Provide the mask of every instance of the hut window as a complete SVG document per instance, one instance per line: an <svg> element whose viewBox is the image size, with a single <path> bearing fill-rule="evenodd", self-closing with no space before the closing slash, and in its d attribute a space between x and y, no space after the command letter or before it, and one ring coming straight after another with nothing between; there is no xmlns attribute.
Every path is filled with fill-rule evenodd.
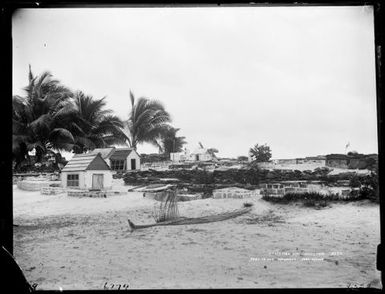
<svg viewBox="0 0 385 294"><path fill-rule="evenodd" d="M77 186L75 187L79 186L79 175L77 174L71 174L67 175L67 186Z"/></svg>
<svg viewBox="0 0 385 294"><path fill-rule="evenodd" d="M114 170L124 170L125 160L112 160L111 163L111 168Z"/></svg>

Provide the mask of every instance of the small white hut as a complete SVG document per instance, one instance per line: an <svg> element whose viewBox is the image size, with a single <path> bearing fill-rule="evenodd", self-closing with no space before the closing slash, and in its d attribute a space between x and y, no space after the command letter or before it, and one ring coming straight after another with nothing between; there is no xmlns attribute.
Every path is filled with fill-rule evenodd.
<svg viewBox="0 0 385 294"><path fill-rule="evenodd" d="M112 188L112 173L111 169L104 159L102 158L100 153L95 154L78 154L73 156L72 158L61 171L61 183L64 188L81 189L91 189L108 190Z"/></svg>
<svg viewBox="0 0 385 294"><path fill-rule="evenodd" d="M216 159L214 155L207 150L206 148L201 147L197 149L189 155L189 160L192 161L211 161Z"/></svg>
<svg viewBox="0 0 385 294"><path fill-rule="evenodd" d="M170 160L174 162L183 162L189 159L190 155L189 150L185 148L184 151L180 152L171 152L170 155Z"/></svg>

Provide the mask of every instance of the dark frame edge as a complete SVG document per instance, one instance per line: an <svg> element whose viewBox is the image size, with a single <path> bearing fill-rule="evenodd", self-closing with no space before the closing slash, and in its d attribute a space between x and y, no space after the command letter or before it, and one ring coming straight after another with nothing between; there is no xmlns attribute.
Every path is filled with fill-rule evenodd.
<svg viewBox="0 0 385 294"><path fill-rule="evenodd" d="M0 184L2 188L1 197L2 205L0 205L0 245L5 247L13 255L13 211L12 182L12 116L11 112L12 108L12 75L8 74L12 72L12 39L11 26L13 9L2 7L0 12L1 36L2 41L0 62L1 74L1 90L0 108L2 111L1 116L3 135L2 150L4 155L0 159Z"/></svg>
<svg viewBox="0 0 385 294"><path fill-rule="evenodd" d="M111 0L111 4L95 4L99 1L67 1L48 0L35 2L31 1L4 1L1 5L0 17L2 46L1 47L1 69L2 97L0 107L3 111L2 116L2 128L7 134L7 138L3 141L2 150L6 149L8 155L0 158L0 182L3 187L2 200L0 207L0 242L13 256L13 212L12 189L12 174L8 171L12 171L12 144L11 138L8 134L12 130L11 115L12 103L11 103L12 91L12 69L12 36L11 32L12 14L18 8L48 8L61 7L65 8L90 7L103 7L107 6L114 7L128 6L133 7L168 6L196 6L201 4L195 1L186 1L180 2L164 1L162 5L152 1L134 2L130 4L126 1ZM385 155L383 151L385 146L383 133L384 129L383 123L385 111L384 94L384 77L382 65L383 61L384 27L381 26L381 22L384 18L384 7L380 0L370 1L353 0L349 1L319 1L299 2L293 1L287 2L270 0L269 2L259 1L242 1L229 3L217 1L207 1L205 6L263 6L272 5L281 6L294 5L299 6L304 5L308 6L315 5L333 5L337 6L374 5L375 52L376 60L376 80L377 114L379 161L379 195L385 194L385 186L381 183L385 183ZM382 285L385 285L385 276L383 272L385 268L385 236L383 232L385 219L385 199L380 196L381 243L377 246L377 268L381 273ZM359 289L346 289L333 288L329 290L345 293ZM271 292L282 290L289 292L295 289L253 289ZM360 292L381 293L380 289L360 289ZM311 289L296 289L295 292L306 292ZM47 291L40 290L36 292L56 293L61 291ZM66 293L89 292L67 290ZM234 292L234 289L221 289L225 292L228 290ZM194 292L199 290L184 290L190 292ZM248 292L252 289L244 289L243 291ZM317 289L310 290L317 293ZM322 289L321 293L328 289ZM132 292L137 290L128 290Z"/></svg>
<svg viewBox="0 0 385 294"><path fill-rule="evenodd" d="M385 182L385 174L384 170L385 166L385 155L383 151L385 146L383 133L384 129L383 123L385 110L383 101L384 97L383 87L384 83L384 77L382 63L383 59L384 29L381 25L381 19L384 20L384 9L382 4L380 1L376 1L374 7L374 19L375 39L376 73L376 85L377 107L377 122L379 158L378 165L378 178L379 184L380 206L381 239L381 243L377 246L377 270L381 271L381 277L382 285L385 286L385 277L384 273L385 265L385 250L384 246L385 242L385 236L383 231L385 219L384 218L384 211L385 199L381 195L383 196L385 192L385 186L380 184Z"/></svg>

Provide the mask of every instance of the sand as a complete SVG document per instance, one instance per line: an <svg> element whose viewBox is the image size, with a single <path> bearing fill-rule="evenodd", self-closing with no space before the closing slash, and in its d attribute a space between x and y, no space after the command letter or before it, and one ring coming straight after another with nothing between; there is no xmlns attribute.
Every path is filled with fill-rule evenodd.
<svg viewBox="0 0 385 294"><path fill-rule="evenodd" d="M347 287L370 287L381 288L380 273L376 269L376 247L380 240L379 206L364 201L351 203L334 204L321 210L294 205L279 205L266 202L258 197L251 199L205 199L179 203L180 215L193 217L240 208L245 201L254 203L253 212L234 219L207 224L155 227L129 232L127 228L127 218L138 224L154 223L151 213L156 200L142 198L142 193L134 192L108 198L72 198L65 195L48 196L35 192L20 191L14 186L14 223L20 226L14 228L14 255L29 282L38 284L36 289L101 289L119 285L133 289L164 288L226 288Z"/></svg>

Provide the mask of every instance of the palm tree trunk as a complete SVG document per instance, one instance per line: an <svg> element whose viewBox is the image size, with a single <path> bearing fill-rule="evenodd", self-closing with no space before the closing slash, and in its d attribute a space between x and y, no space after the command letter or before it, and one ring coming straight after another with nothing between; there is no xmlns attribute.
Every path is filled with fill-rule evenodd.
<svg viewBox="0 0 385 294"><path fill-rule="evenodd" d="M35 148L36 152L36 162L39 163L42 161L42 158L44 154L43 150L40 148Z"/></svg>

